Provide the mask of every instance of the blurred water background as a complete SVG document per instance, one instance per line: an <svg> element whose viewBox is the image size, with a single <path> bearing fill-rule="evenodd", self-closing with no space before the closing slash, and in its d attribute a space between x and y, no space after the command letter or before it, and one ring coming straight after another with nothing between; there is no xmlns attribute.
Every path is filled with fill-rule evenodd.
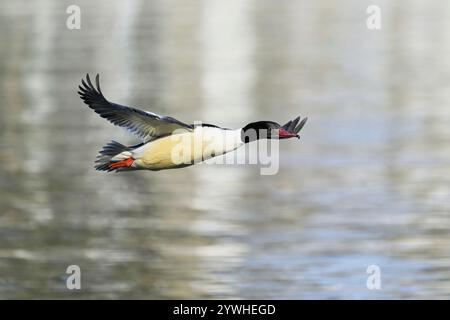
<svg viewBox="0 0 450 320"><path fill-rule="evenodd" d="M154 298L228 298L343 299L450 298L450 109L450 1L362 1L214 0L202 1L164 0L98 1L1 1L0 11L0 298ZM300 141L293 139L280 144L281 157L279 174L261 177L258 166L198 166L172 171L107 174L94 171L93 162L99 149L112 138L128 144L138 142L134 137L98 117L82 103L75 91L85 73L101 74L103 92L110 100L169 115L189 123L198 120L236 128L255 120L273 120L283 123L297 115L310 117ZM366 28L366 8L373 3L382 8L382 30L373 32ZM83 290L67 291L65 284L67 265L80 265ZM73 3L81 6L81 30L66 29L67 7ZM376 264L381 268L382 290L368 290L366 267Z"/></svg>

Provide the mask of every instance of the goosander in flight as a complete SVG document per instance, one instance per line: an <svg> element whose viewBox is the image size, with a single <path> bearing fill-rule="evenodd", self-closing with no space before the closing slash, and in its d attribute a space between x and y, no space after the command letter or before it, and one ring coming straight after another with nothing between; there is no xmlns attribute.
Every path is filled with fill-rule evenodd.
<svg viewBox="0 0 450 320"><path fill-rule="evenodd" d="M304 117L300 122L300 116L282 126L272 121L260 121L250 123L243 127L236 130L224 128L209 124L187 124L168 116L161 116L154 113L109 102L103 95L99 82L99 75L96 76L96 89L93 85L87 73L86 81L82 80L78 92L82 100L99 115L114 124L127 129L141 138L143 143L132 146L125 146L113 140L102 148L97 158L95 168L101 171L160 170L185 167L234 150L249 142L261 139L285 139L294 137L301 138L298 134L308 119ZM174 159L174 154L180 154L187 157L187 161L181 161ZM196 146L200 146L200 152L191 152Z"/></svg>

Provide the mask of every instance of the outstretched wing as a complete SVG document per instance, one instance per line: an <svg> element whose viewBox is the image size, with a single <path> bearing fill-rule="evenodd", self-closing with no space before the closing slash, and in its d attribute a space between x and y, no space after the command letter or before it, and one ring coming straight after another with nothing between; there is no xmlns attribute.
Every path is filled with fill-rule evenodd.
<svg viewBox="0 0 450 320"><path fill-rule="evenodd" d="M109 102L102 94L99 83L99 75L96 76L96 89L93 85L87 73L85 82L83 78L78 92L82 100L93 110L102 117L108 120L113 124L127 129L138 136L146 142L151 141L164 136L170 135L175 130L180 130L192 131L193 127L180 121L168 116L161 116L154 113Z"/></svg>

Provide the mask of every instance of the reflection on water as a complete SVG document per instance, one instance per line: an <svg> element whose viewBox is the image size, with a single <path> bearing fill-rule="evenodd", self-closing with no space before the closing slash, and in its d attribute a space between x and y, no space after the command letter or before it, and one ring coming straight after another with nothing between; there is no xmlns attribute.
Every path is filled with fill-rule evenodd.
<svg viewBox="0 0 450 320"><path fill-rule="evenodd" d="M450 222L449 218L450 168L449 89L450 73L450 4L446 1L411 1L382 2L383 30L374 33L365 28L365 1L218 1L79 1L82 12L82 29L74 32L65 28L65 1L41 1L34 3L24 1L0 1L0 112L0 298L440 298L450 298ZM279 174L261 177L256 166L198 166L174 171L107 174L93 171L93 160L101 146L111 139L132 143L134 138L96 116L82 104L75 91L85 72L101 73L104 93L113 101L144 107L188 121L201 120L234 128L253 120L272 119L281 123L299 114L311 117L301 141L283 141ZM82 269L82 291L75 292L65 289L65 268L74 263ZM382 291L366 289L366 267L376 263L382 271Z"/></svg>

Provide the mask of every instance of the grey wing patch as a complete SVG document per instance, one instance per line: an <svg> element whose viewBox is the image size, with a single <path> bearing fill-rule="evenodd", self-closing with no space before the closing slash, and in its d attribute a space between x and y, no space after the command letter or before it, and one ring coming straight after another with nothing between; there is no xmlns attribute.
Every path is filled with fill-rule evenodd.
<svg viewBox="0 0 450 320"><path fill-rule="evenodd" d="M181 130L192 131L193 127L169 116L161 116L154 113L109 102L104 96L100 88L99 79L99 75L96 76L96 89L93 85L87 73L85 82L83 79L78 92L82 100L93 110L102 117L108 120L113 124L127 129L138 136L146 142L165 136L172 134L173 131L183 129Z"/></svg>

